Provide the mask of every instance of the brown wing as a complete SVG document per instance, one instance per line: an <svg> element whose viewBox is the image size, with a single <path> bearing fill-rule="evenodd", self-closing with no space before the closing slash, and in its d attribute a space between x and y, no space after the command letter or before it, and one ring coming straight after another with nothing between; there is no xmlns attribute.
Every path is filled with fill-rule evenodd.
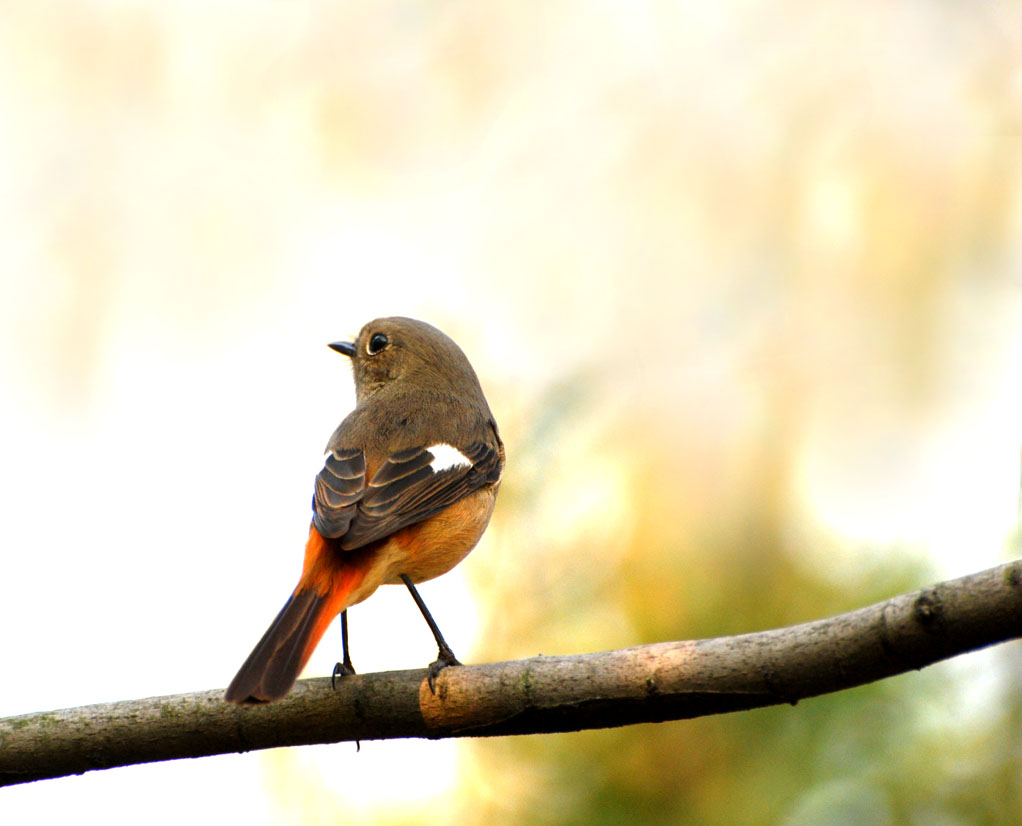
<svg viewBox="0 0 1022 826"><path fill-rule="evenodd" d="M392 455L384 462L366 487L348 528L341 541L341 547L346 550L354 549L387 536L402 528L428 518L481 487L499 481L503 464L502 453L497 445L480 442L460 451L468 463L434 471L434 454L424 447L409 448Z"/></svg>
<svg viewBox="0 0 1022 826"><path fill-rule="evenodd" d="M313 525L322 536L335 539L345 534L356 514L357 505L362 498L366 488L366 469L364 455L361 449L337 449L328 454L323 468L317 476L313 501Z"/></svg>

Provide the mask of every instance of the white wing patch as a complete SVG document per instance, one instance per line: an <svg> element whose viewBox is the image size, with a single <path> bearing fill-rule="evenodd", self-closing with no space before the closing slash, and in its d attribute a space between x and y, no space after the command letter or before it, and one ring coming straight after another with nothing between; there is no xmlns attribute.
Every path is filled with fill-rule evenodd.
<svg viewBox="0 0 1022 826"><path fill-rule="evenodd" d="M434 458L430 465L435 474L445 470L461 467L467 467L471 465L470 460L456 448L446 443L441 443L427 448Z"/></svg>

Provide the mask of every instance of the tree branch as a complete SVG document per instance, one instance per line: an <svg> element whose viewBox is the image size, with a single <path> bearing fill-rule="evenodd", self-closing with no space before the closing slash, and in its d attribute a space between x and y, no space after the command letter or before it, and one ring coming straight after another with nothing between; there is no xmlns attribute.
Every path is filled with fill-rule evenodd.
<svg viewBox="0 0 1022 826"><path fill-rule="evenodd" d="M0 786L125 765L294 745L408 737L436 738L558 732L687 718L786 703L871 682L1022 635L1022 559L835 617L770 631L715 639L661 643L586 655L548 657L446 669L439 675L435 697L427 688L424 669L345 677L332 692L328 678L301 681L286 700L265 706L241 707L223 702L220 690L83 707L0 719Z"/></svg>

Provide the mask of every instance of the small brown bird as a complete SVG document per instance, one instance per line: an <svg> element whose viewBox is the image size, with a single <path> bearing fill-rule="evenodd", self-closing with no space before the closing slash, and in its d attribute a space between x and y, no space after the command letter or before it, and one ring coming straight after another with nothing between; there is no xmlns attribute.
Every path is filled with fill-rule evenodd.
<svg viewBox="0 0 1022 826"><path fill-rule="evenodd" d="M333 678L354 673L348 649L346 609L368 598L381 584L406 584L435 637L440 652L427 673L431 690L442 667L459 664L413 585L448 572L474 548L490 520L504 464L504 447L475 373L461 349L444 333L421 321L393 316L365 324L354 343L336 342L328 346L352 359L357 404L328 441L325 465L316 478L312 520L301 577L293 593L226 690L226 701L249 704L279 700L290 690L334 616L341 614L343 661L335 666Z"/></svg>

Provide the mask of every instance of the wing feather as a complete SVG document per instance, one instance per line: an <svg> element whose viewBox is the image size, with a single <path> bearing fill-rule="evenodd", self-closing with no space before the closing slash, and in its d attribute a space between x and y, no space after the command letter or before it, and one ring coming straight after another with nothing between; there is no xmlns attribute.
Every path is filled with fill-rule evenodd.
<svg viewBox="0 0 1022 826"><path fill-rule="evenodd" d="M426 447L410 449L393 455L380 467L368 486L347 532L340 541L343 549L354 549L384 537L408 525L424 520L485 485L499 480L503 462L502 453L497 446L482 442L474 444L462 452L471 463L434 471L431 465L435 457Z"/></svg>
<svg viewBox="0 0 1022 826"><path fill-rule="evenodd" d="M356 514L357 506L364 493L366 470L364 454L360 449L338 449L328 453L323 469L317 474L313 502L313 523L319 533L325 537L336 538L345 534Z"/></svg>
<svg viewBox="0 0 1022 826"><path fill-rule="evenodd" d="M477 442L460 451L467 463L434 470L435 457L427 447L415 447L393 453L379 468L371 480L366 480L366 463L362 450L339 448L328 453L324 466L316 478L313 506L313 523L319 534L329 538L340 538L341 549L353 550L431 516L481 487L499 481L503 466L503 452L498 443Z"/></svg>

